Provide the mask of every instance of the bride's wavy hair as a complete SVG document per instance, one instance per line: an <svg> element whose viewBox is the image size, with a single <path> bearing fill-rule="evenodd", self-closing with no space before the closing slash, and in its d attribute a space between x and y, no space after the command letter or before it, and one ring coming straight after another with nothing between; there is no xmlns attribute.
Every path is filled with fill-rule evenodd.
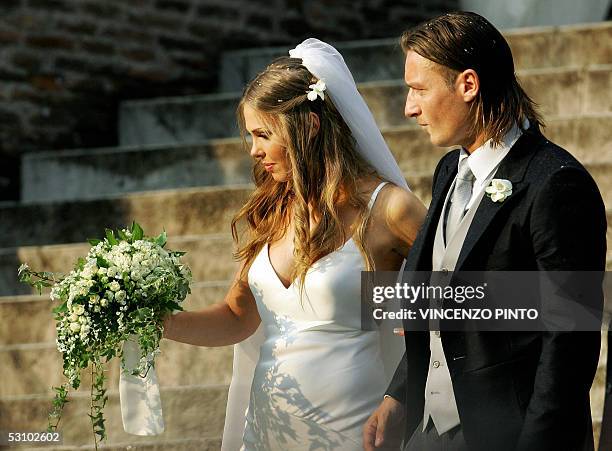
<svg viewBox="0 0 612 451"><path fill-rule="evenodd" d="M442 67L442 74L446 79L448 85L452 88L459 73L467 69L475 69L480 81L480 90L477 97L471 104L472 122L470 132L471 136L476 136L482 133L496 145L500 144L507 131L516 123L521 126L523 118L528 118L531 127L543 127L544 123L535 103L522 88L515 74L514 63L510 47L500 32L482 16L471 12L452 12L430 19L403 33L400 40L404 52L411 50Z"/></svg>
<svg viewBox="0 0 612 451"><path fill-rule="evenodd" d="M307 99L308 86L318 81L302 64L301 59L282 57L275 60L247 85L237 109L237 117L245 148L249 148L243 108L247 104L257 112L263 122L285 147L290 167L290 174L287 182L276 182L260 163L254 165L252 175L256 189L231 222L232 234L237 247L234 257L240 261L245 260L244 271L248 269L264 245L281 239L287 231L292 219L295 227L294 249L295 267L290 280L298 281L303 290L306 273L313 263L342 246L348 240L337 209L340 192L344 195L343 200L358 209L359 214L352 230L354 240L365 259L368 271L374 268L373 258L364 243L364 233L369 217L367 203L359 193L358 180L367 174L378 174L359 154L350 130L325 91L324 100L319 97L313 101ZM310 113L318 115L320 124L317 132ZM308 205L317 222L312 231ZM245 243L240 244L242 235L246 235Z"/></svg>

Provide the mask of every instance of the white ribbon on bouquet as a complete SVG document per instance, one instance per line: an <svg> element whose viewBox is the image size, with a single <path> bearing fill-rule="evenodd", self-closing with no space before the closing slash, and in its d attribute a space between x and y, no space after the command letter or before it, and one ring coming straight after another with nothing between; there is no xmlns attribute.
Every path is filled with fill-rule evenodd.
<svg viewBox="0 0 612 451"><path fill-rule="evenodd" d="M164 430L164 424L160 391L154 366L150 368L144 377L130 374L137 368L140 362L141 352L136 336L132 336L129 340L125 341L123 345L125 368L120 369L119 389L122 418L124 429L126 433L142 436L160 435Z"/></svg>

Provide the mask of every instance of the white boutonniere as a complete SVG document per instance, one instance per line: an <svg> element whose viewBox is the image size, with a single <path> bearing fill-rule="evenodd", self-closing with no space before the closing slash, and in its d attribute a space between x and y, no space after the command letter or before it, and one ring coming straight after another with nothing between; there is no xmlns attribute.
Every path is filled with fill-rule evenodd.
<svg viewBox="0 0 612 451"><path fill-rule="evenodd" d="M315 101L319 96L323 101L324 99L324 92L326 89L326 85L324 81L323 80L319 80L314 84L309 85L310 91L307 91L307 98L311 101Z"/></svg>
<svg viewBox="0 0 612 451"><path fill-rule="evenodd" d="M509 180L503 179L492 179L490 185L486 187L485 191L489 196L493 202L502 202L508 197L512 194L512 184Z"/></svg>

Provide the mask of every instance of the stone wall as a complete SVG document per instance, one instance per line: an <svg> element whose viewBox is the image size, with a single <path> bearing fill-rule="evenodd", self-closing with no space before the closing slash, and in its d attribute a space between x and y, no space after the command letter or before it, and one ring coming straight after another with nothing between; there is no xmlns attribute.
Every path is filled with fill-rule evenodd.
<svg viewBox="0 0 612 451"><path fill-rule="evenodd" d="M116 113L119 101L126 99L211 92L216 89L220 54L224 51L239 48L292 44L310 35L330 40L347 40L394 36L410 25L425 18L457 7L457 0L409 0L403 1L369 0L76 0L0 0L0 154L4 162L0 167L0 199L16 198L16 175L19 154L34 150L115 145L117 141Z"/></svg>

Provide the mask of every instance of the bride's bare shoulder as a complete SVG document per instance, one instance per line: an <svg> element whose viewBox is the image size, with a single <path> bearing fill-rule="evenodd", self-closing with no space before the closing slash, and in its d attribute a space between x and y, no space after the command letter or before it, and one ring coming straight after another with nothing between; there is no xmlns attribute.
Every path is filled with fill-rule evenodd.
<svg viewBox="0 0 612 451"><path fill-rule="evenodd" d="M381 203L386 213L394 217L416 210L421 210L425 209L424 205L414 193L391 183L388 183L384 189L384 195L381 199Z"/></svg>
<svg viewBox="0 0 612 451"><path fill-rule="evenodd" d="M414 240L423 222L427 212L426 208L419 198L412 192L390 183L388 183L380 193L376 203L374 212L380 225L386 228L391 234L397 242L397 246L402 248L406 253Z"/></svg>

